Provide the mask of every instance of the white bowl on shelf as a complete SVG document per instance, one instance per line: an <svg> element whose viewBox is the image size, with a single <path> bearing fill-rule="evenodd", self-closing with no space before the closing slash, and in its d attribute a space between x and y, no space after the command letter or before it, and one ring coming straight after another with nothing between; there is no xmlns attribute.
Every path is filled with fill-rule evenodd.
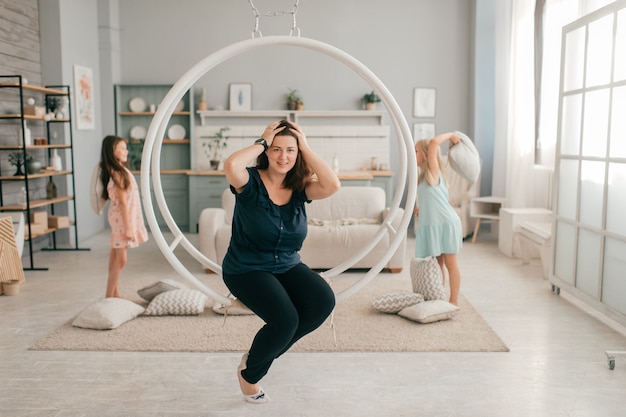
<svg viewBox="0 0 626 417"><path fill-rule="evenodd" d="M133 97L129 102L129 109L133 112L143 112L147 109L147 105L144 99L140 97Z"/></svg>
<svg viewBox="0 0 626 417"><path fill-rule="evenodd" d="M168 138L174 140L180 140L185 138L186 133L186 129L182 125L178 124L173 124L175 125L170 126L167 133L168 133Z"/></svg>

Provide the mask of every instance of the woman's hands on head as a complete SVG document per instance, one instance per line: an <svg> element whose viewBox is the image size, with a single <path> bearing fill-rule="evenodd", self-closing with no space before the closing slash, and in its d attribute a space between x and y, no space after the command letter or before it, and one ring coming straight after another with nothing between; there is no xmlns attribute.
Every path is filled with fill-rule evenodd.
<svg viewBox="0 0 626 417"><path fill-rule="evenodd" d="M276 121L271 123L267 125L262 135L262 137L267 143L268 147L271 146L275 136L279 133L285 129L285 127L283 126L278 126L280 125L280 121Z"/></svg>
<svg viewBox="0 0 626 417"><path fill-rule="evenodd" d="M308 148L308 142L306 136L304 132L300 126L294 122L290 122L290 123L293 127L289 130L297 137L299 146L300 149L304 148Z"/></svg>

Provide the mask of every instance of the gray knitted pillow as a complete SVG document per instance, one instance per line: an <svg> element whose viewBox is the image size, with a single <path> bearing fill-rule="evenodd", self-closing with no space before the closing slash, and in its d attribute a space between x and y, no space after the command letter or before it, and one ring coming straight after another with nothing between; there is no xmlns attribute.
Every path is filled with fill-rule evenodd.
<svg viewBox="0 0 626 417"><path fill-rule="evenodd" d="M412 285L414 293L422 294L426 301L439 299L447 301L446 293L443 286L443 282L441 270L435 257L430 257L426 258L411 258L410 271Z"/></svg>
<svg viewBox="0 0 626 417"><path fill-rule="evenodd" d="M382 312L387 313L396 313L406 307L408 307L418 303L424 301L424 297L420 294L404 290L396 290L378 297L373 301L373 307Z"/></svg>
<svg viewBox="0 0 626 417"><path fill-rule="evenodd" d="M151 315L155 316L166 315L198 315L204 312L205 305L208 297L199 291L190 289L177 289L164 292L155 296L146 309L143 315Z"/></svg>

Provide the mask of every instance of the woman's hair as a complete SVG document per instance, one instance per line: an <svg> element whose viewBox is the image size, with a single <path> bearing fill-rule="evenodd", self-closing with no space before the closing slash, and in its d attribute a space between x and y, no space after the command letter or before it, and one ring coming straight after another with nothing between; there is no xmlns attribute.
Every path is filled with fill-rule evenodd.
<svg viewBox="0 0 626 417"><path fill-rule="evenodd" d="M418 183L421 183L425 178L429 185L434 186L438 186L437 182L435 178L433 178L429 163L428 154L429 146L431 139L421 139L416 144L416 149L420 149L424 155L425 159L425 169L420 169L418 179ZM438 147L437 149L437 160L439 167L439 175L444 175L444 179L445 181L444 168L440 152Z"/></svg>
<svg viewBox="0 0 626 417"><path fill-rule="evenodd" d="M307 164L298 149L298 152L294 166L287 174L283 182L283 186L286 188L298 191L304 190L311 174ZM284 127L284 129L275 136L291 136L295 138L299 148L298 136L290 129L295 129L289 121L285 120L281 120L277 128ZM257 158L256 167L257 169L264 170L268 168L269 162L266 152L262 152Z"/></svg>
<svg viewBox="0 0 626 417"><path fill-rule="evenodd" d="M109 199L107 187L110 179L113 178L116 183L116 185L125 190L130 186L130 179L127 174L126 167L118 161L114 154L115 148L119 142L124 142L128 143L126 139L112 135L108 135L103 139L101 151L100 168L100 179L103 186L102 197L105 199ZM117 181L121 181L121 183L117 183Z"/></svg>

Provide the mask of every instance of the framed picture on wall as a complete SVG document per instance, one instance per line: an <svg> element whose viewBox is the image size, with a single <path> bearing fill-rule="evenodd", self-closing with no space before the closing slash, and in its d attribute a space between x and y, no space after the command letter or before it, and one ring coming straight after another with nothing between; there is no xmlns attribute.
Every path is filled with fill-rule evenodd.
<svg viewBox="0 0 626 417"><path fill-rule="evenodd" d="M436 111L436 90L433 88L414 88L414 94L413 117L423 117L434 118Z"/></svg>
<svg viewBox="0 0 626 417"><path fill-rule="evenodd" d="M435 136L435 123L413 123L413 135L414 143L421 139L432 138Z"/></svg>
<svg viewBox="0 0 626 417"><path fill-rule="evenodd" d="M79 130L91 130L95 129L94 95L94 87L93 72L91 68L78 65L74 65L74 92L75 100L76 128Z"/></svg>
<svg viewBox="0 0 626 417"><path fill-rule="evenodd" d="M251 102L252 102L251 91L252 85L249 83L231 83L229 87L229 109L232 111L249 111L252 109Z"/></svg>

